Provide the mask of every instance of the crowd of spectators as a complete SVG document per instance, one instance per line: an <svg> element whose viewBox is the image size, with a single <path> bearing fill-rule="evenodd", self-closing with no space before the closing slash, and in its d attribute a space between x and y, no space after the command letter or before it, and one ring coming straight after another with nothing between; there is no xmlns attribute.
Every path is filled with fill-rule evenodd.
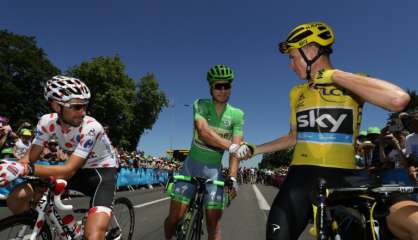
<svg viewBox="0 0 418 240"><path fill-rule="evenodd" d="M146 154L142 151L138 152L135 151L131 152L125 151L122 147L118 147L117 151L121 167L142 168L150 168L163 169L167 170L171 172L176 172L182 167L182 162L176 161L172 161L165 157L154 157Z"/></svg>
<svg viewBox="0 0 418 240"><path fill-rule="evenodd" d="M396 118L391 119L381 130L379 127L370 127L366 130L361 131L357 140L356 147L356 155L357 165L359 169L365 168L374 171L393 169L405 169L413 183L418 183L417 177L418 167L418 110L410 113L402 113Z"/></svg>

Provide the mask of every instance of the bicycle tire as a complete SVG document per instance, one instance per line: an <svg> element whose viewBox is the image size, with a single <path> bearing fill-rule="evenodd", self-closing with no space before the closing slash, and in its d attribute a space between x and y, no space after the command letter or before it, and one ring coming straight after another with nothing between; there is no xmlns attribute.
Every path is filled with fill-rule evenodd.
<svg viewBox="0 0 418 240"><path fill-rule="evenodd" d="M106 236L106 240L129 240L133 239L134 230L135 224L135 214L132 202L128 198L124 197L116 198L114 205L112 213L112 218L108 228L109 230Z"/></svg>
<svg viewBox="0 0 418 240"><path fill-rule="evenodd" d="M17 236L15 233L21 230L23 226L29 226L27 234L26 231L23 236L25 236L32 233L34 225L36 224L36 214L22 214L20 215L16 215L10 216L4 219L0 220L0 233L1 239L7 240L9 239L13 239ZM52 235L48 225L45 221L44 224L36 240L53 240ZM12 234L13 238L10 237L10 234ZM17 226L22 225L21 228Z"/></svg>

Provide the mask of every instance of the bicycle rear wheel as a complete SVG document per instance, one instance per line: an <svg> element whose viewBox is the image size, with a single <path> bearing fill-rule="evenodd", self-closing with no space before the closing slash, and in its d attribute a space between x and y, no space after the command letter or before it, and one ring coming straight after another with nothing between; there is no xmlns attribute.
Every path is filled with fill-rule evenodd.
<svg viewBox="0 0 418 240"><path fill-rule="evenodd" d="M22 215L16 215L8 217L0 221L0 239L4 240L8 240L21 239L25 240L29 239L33 231L33 227L35 226L36 222L36 214L24 214ZM38 240L52 240L51 232L48 225L45 221L40 233L36 238Z"/></svg>
<svg viewBox="0 0 418 240"><path fill-rule="evenodd" d="M133 205L130 200L124 197L116 198L112 213L112 218L108 228L109 229L106 235L106 240L130 240L133 238L135 222L135 215Z"/></svg>

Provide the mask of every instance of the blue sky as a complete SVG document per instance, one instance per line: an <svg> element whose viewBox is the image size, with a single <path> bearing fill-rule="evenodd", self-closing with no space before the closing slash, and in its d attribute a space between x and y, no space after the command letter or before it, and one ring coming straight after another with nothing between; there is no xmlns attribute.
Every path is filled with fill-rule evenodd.
<svg viewBox="0 0 418 240"><path fill-rule="evenodd" d="M351 72L366 72L373 76L391 81L404 88L417 89L416 75L418 50L418 32L416 26L418 22L418 2L413 0L392 1L362 0L339 1L323 0L313 1L309 0L291 1L265 0L255 1L246 0L142 1L75 0L71 1L32 1L4 0L0 9L0 28L20 34L35 36L40 47L44 49L50 60L63 71L70 67L97 56L111 56L118 54L126 66L127 73L136 80L150 71L156 75L162 89L171 101L172 107L164 110L152 130L142 137L139 147L151 155L162 155L172 144L174 148L189 148L192 136L192 109L184 105L191 105L195 99L210 97L205 77L206 71L213 65L223 63L232 67L236 74L230 103L245 111L245 139L255 143L260 143L274 139L288 132L289 124L289 107L288 92L293 85L301 82L288 67L289 63L287 56L277 53L277 43L285 38L290 30L298 24L311 21L324 21L331 25L337 35L332 58L334 67ZM384 126L388 113L367 103L364 111L362 127ZM261 158L257 157L242 164L255 165Z"/></svg>

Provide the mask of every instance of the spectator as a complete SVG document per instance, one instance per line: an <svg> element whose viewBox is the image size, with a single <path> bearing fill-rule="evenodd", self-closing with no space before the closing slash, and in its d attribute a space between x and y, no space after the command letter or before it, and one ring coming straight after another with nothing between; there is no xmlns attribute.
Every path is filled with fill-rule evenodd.
<svg viewBox="0 0 418 240"><path fill-rule="evenodd" d="M409 171L410 169L410 175L413 180L418 183L417 177L416 174L418 170L418 112L415 112L409 115L410 120L409 129L413 132L407 136L406 139L406 148L405 153L407 157L410 164Z"/></svg>
<svg viewBox="0 0 418 240"><path fill-rule="evenodd" d="M356 156L355 154L357 168L359 168L360 169L365 167L365 162L363 154L363 150L360 146L366 141L367 137L367 131L363 130L362 129L359 133L355 146Z"/></svg>
<svg viewBox="0 0 418 240"><path fill-rule="evenodd" d="M43 150L43 152L41 158L42 159L49 161L51 164L55 164L61 162L65 162L69 157L67 154L62 151L58 145L57 139L53 138L50 140L49 140L48 144Z"/></svg>
<svg viewBox="0 0 418 240"><path fill-rule="evenodd" d="M367 131L367 140L369 141L374 145L370 145L369 142L363 142L366 143L363 147L364 152L364 156L366 163L365 167L371 167L373 168L378 167L381 165L379 148L380 144L379 144L381 131L379 127L369 127Z"/></svg>
<svg viewBox="0 0 418 240"><path fill-rule="evenodd" d="M32 124L26 121L22 123L21 123L17 131L15 132L20 133L22 129L26 128L27 129L33 129L33 128Z"/></svg>
<svg viewBox="0 0 418 240"><path fill-rule="evenodd" d="M407 162L405 157L403 151L405 147L405 138L402 133L401 129L395 130L391 130L390 126L386 126L382 131L379 142L379 152L380 158L384 168L407 168Z"/></svg>
<svg viewBox="0 0 418 240"><path fill-rule="evenodd" d="M4 150L3 149L12 147L14 143L13 138L13 132L11 127L8 122L9 122L9 119L7 117L1 116L0 117L0 150Z"/></svg>
<svg viewBox="0 0 418 240"><path fill-rule="evenodd" d="M19 135L18 139L15 144L13 148L13 154L16 159L20 160L24 155L30 146L32 141L32 131L26 128L22 128L19 133Z"/></svg>

